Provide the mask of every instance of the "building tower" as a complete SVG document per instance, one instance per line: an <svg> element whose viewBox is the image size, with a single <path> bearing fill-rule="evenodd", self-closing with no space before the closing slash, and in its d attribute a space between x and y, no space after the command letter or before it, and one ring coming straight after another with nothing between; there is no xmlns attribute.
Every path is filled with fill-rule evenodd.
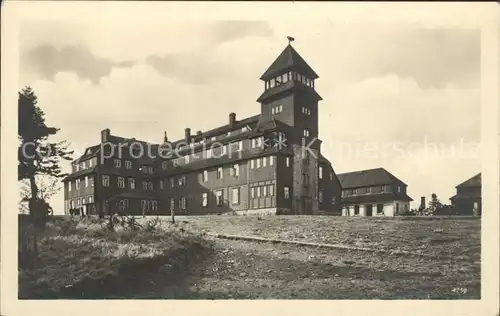
<svg viewBox="0 0 500 316"><path fill-rule="evenodd" d="M289 43L277 58L260 78L264 83L264 91L257 101L261 103L261 121L276 120L280 121L291 127L291 131L287 136L288 145L293 149L293 191L292 209L301 214L309 214L318 209L318 159L320 155L320 148L321 142L318 137L318 103L322 99L315 89L315 80L319 78L316 73L297 52Z"/></svg>

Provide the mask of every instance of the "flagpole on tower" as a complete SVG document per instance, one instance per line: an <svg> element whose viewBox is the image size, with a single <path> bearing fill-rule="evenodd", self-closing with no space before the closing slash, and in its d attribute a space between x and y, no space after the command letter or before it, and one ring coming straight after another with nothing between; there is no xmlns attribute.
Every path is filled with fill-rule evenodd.
<svg viewBox="0 0 500 316"><path fill-rule="evenodd" d="M292 36L287 36L288 41L288 45L291 45L291 42L295 41L295 38L291 37Z"/></svg>

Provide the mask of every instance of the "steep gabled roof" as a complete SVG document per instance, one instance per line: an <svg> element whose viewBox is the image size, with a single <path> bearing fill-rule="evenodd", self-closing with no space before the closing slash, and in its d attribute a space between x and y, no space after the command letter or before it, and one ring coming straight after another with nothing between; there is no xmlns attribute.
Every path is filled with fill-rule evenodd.
<svg viewBox="0 0 500 316"><path fill-rule="evenodd" d="M383 168L377 168L375 169L371 169L351 172L347 173L339 174L337 176L341 184L343 189L352 188L364 187L378 185L387 185L395 183L401 183L405 185L405 183Z"/></svg>
<svg viewBox="0 0 500 316"><path fill-rule="evenodd" d="M311 79L315 79L319 77L316 73L305 61L291 45L288 45L271 65L263 74L260 79L265 81L270 79L275 76L288 70L295 70L310 78Z"/></svg>
<svg viewBox="0 0 500 316"><path fill-rule="evenodd" d="M471 187L477 187L481 186L481 173L478 173L478 174L462 183L456 186L456 188Z"/></svg>

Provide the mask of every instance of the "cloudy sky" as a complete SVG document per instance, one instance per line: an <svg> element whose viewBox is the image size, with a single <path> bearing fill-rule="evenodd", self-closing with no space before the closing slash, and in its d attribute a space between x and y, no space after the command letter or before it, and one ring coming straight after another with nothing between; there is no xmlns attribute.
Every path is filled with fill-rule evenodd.
<svg viewBox="0 0 500 316"><path fill-rule="evenodd" d="M287 34L295 37L294 47L320 76L315 87L324 100L320 104L320 137L323 141L323 152L331 161L337 173L380 167L385 168L408 184L409 195L418 203L420 195L429 197L433 191L445 202L453 195L457 184L480 172L480 31L474 28L431 27L407 23L388 24L378 23L338 22L327 19L287 21L283 20L183 21L179 19L169 22L153 19L147 22L97 20L91 23L60 19L51 21L25 21L20 28L20 88L27 85L33 87L50 124L61 128L60 138L69 140L79 155L85 147L99 143L101 129L110 128L113 134L155 142L161 142L164 129L172 140L182 137L185 126L195 130L206 130L228 122L228 113L234 111L239 119L258 113L260 108L256 100L264 87L258 78L285 47ZM52 202L58 207L62 206L63 196L59 195Z"/></svg>

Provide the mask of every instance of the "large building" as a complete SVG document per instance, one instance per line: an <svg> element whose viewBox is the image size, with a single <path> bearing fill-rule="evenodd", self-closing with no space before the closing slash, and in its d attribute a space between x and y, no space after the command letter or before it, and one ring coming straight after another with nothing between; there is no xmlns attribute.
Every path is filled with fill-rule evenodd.
<svg viewBox="0 0 500 316"><path fill-rule="evenodd" d="M392 174L383 168L371 169L339 174L338 178L342 186L342 216L394 216L409 211L409 204L412 200L407 194L407 185Z"/></svg>
<svg viewBox="0 0 500 316"><path fill-rule="evenodd" d="M319 76L289 44L259 79L264 82L264 90L258 99L260 110L257 115L238 120L235 113L230 113L227 124L208 131L192 134L190 128L185 128L185 138L170 142L165 132L163 144L150 144L132 139L113 136L108 128L102 131L100 144L87 148L85 154L73 162L73 172L64 179L65 209L84 208L87 213L127 212L133 214L169 214L172 209L178 214L237 213L310 214L325 212L340 215L341 186L330 162L321 153L321 141L318 137L319 102L323 98L315 91L315 81ZM140 155L141 147L153 155Z"/></svg>
<svg viewBox="0 0 500 316"><path fill-rule="evenodd" d="M456 213L460 215L473 215L480 216L482 212L481 193L481 172L473 177L462 183L456 186L456 195L450 198L452 205L456 209Z"/></svg>

